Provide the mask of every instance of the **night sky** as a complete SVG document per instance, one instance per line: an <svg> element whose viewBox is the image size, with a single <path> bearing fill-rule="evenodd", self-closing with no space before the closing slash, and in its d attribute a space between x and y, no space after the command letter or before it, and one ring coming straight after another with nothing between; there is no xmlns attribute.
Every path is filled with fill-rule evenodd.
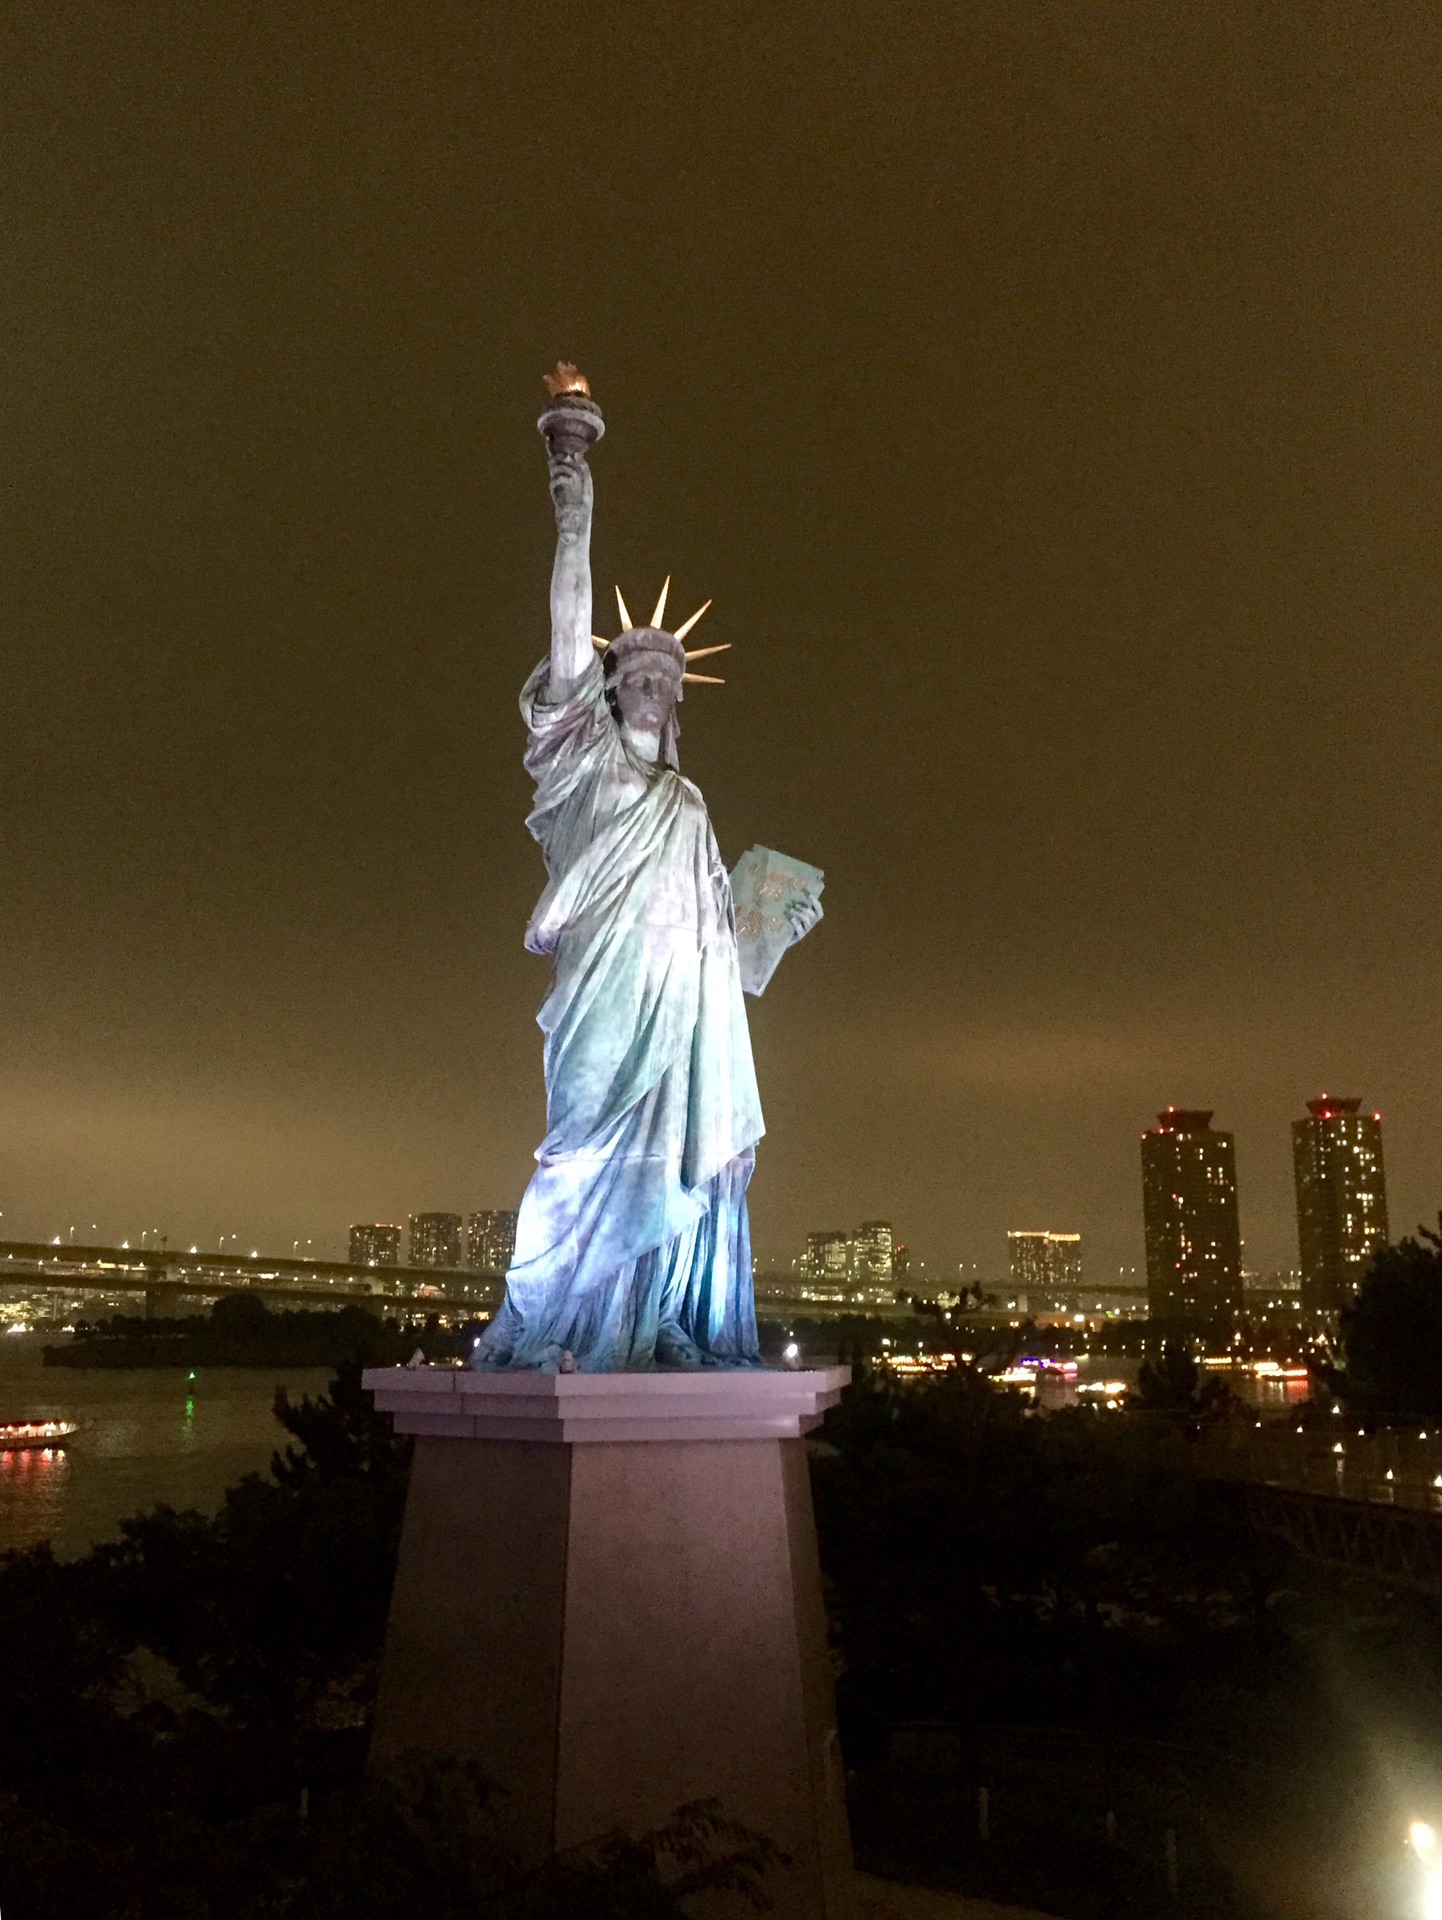
<svg viewBox="0 0 1442 1920"><path fill-rule="evenodd" d="M807 1229L886 1215L935 1272L961 1259L1001 1272L1008 1226L1082 1230L1090 1278L1142 1263L1138 1134L1164 1102L1209 1106L1236 1134L1247 1265L1296 1264L1288 1123L1320 1089L1359 1094L1384 1113L1394 1234L1442 1205L1438 664L1442 590L1442 15L1431 5L1139 3L557 5L153 4L10 8L0 31L0 544L7 727L0 765L0 1232L169 1236L338 1253L348 1221L517 1202L544 1119L536 1011L548 970L520 944L540 883L515 695L545 645L552 527L536 416L559 354L585 368L610 424L597 455L597 611L614 631L612 582L646 609L668 571L678 614L715 595L697 644L732 641L725 687L688 690L681 764L704 789L727 863L758 840L825 868L827 918L751 1011L768 1130L751 1195L758 1253L790 1257Z"/></svg>

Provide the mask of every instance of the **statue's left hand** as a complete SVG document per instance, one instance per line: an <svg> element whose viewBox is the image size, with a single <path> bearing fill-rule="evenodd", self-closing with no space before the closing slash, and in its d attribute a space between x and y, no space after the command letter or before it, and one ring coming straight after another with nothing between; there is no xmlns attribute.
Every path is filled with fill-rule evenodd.
<svg viewBox="0 0 1442 1920"><path fill-rule="evenodd" d="M793 944L805 937L823 917L823 909L820 901L809 894L796 895L786 909L786 917L792 929Z"/></svg>

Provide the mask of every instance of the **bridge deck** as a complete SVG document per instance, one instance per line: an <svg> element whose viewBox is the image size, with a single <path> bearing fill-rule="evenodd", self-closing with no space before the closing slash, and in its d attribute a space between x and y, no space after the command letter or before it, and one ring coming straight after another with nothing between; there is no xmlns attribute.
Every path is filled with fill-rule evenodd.
<svg viewBox="0 0 1442 1920"><path fill-rule="evenodd" d="M449 1311L490 1312L499 1301L504 1276L476 1271L392 1266L376 1267L268 1256L11 1241L0 1241L0 1285L78 1294L135 1292L155 1297L214 1297L236 1291L255 1291L309 1304L340 1304L347 1300Z"/></svg>

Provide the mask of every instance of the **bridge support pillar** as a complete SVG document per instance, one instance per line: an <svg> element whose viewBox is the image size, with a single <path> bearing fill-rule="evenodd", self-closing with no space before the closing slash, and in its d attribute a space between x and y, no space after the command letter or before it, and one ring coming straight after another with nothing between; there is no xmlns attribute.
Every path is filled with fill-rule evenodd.
<svg viewBox="0 0 1442 1920"><path fill-rule="evenodd" d="M182 1289L180 1282L166 1279L147 1284L144 1294L144 1316L147 1320L179 1318Z"/></svg>

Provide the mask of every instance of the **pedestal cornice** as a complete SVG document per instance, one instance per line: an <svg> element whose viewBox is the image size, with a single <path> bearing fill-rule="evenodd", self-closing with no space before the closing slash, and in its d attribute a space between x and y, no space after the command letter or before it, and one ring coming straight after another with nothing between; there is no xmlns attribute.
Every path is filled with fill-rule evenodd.
<svg viewBox="0 0 1442 1920"><path fill-rule="evenodd" d="M813 1371L707 1369L694 1372L570 1373L479 1371L443 1366L372 1368L363 1373L363 1386L374 1394L377 1409L392 1414L396 1431L410 1435L521 1440L566 1444L693 1440L704 1441L797 1439L817 1426L851 1379L847 1366Z"/></svg>

